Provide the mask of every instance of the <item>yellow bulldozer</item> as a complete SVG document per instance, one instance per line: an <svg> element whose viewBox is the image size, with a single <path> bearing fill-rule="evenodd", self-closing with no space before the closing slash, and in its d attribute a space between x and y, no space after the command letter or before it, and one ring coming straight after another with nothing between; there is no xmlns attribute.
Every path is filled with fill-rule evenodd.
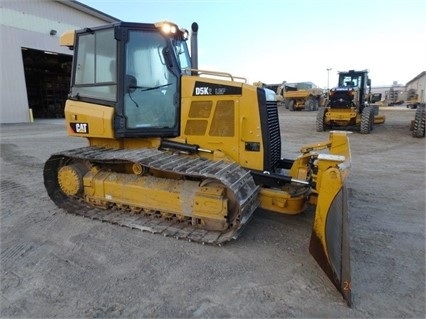
<svg viewBox="0 0 426 319"><path fill-rule="evenodd" d="M351 304L351 286L346 181L350 166L350 150L346 132L330 132L328 140L301 147L301 155L294 159L281 158L281 137L277 104L274 91L247 84L245 80L226 73L198 69L197 35L199 26L193 22L190 33L171 22L149 23L118 22L111 24L66 32L60 37L61 44L74 50L70 91L65 107L66 130L70 136L87 138L89 146L53 153L44 165L44 183L48 194L55 204L70 213L132 228L202 243L221 245L237 237L258 207L278 213L295 214L302 212L309 206L316 207L309 250L349 305ZM186 45L191 38L191 51Z"/></svg>
<svg viewBox="0 0 426 319"><path fill-rule="evenodd" d="M318 133L334 127L341 128L355 127L363 134L369 134L373 128L373 124L381 124L385 122L385 115L379 115L379 106L372 104L381 100L381 95L377 95L371 94L371 79L369 79L367 70L357 71L353 70L339 72L338 86L330 89L328 103L325 108L320 108L317 114L316 121L316 129Z"/></svg>

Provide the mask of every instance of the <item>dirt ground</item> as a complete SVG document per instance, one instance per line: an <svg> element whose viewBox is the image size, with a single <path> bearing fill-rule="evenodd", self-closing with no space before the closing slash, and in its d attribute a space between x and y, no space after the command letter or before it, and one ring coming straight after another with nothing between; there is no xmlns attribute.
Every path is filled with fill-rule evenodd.
<svg viewBox="0 0 426 319"><path fill-rule="evenodd" d="M297 216L284 216L258 210L239 238L222 247L203 245L124 228L67 214L53 204L46 194L42 178L43 164L52 152L87 145L83 139L66 137L63 120L39 120L31 124L1 125L1 302L0 317L149 317L164 318L193 317L274 318L290 317L425 318L425 139L412 138L409 127L415 111L400 106L380 110L386 117L386 124L376 126L370 135L351 134L352 167L348 182L349 192L353 307L348 308L337 291L310 255L308 249L313 213L309 211ZM315 112L292 112L280 108L283 142L283 156L294 159L303 144L325 140L329 134L315 132Z"/></svg>

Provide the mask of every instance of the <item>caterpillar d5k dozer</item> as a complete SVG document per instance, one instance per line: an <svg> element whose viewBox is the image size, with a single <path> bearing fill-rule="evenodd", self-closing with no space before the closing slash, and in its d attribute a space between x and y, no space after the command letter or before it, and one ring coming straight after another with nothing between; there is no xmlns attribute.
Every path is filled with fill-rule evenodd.
<svg viewBox="0 0 426 319"><path fill-rule="evenodd" d="M363 134L369 134L373 128L373 124L381 124L385 122L385 117L378 114L378 106L369 104L378 102L379 96L371 94L371 81L368 77L368 70L358 71L351 70L347 72L339 72L339 77L338 86L330 90L328 105L324 108L320 108L317 114L316 123L316 129L319 133L329 128L338 127L356 127Z"/></svg>
<svg viewBox="0 0 426 319"><path fill-rule="evenodd" d="M350 152L347 134L343 132L331 132L327 141L303 147L300 156L293 160L281 158L281 139L277 105L274 92L245 83L244 79L225 73L197 70L197 23L192 24L191 55L186 44L188 32L172 23L165 22L152 24L118 22L113 24L63 33L60 43L74 49L70 92L65 108L66 125L69 136L86 137L89 146L52 154L44 166L44 183L50 198L67 212L128 227L188 240L219 245L236 238L257 207L284 214L296 214L304 211L308 204L316 205L310 248L311 252L350 306L351 292L347 198L345 184L350 165Z"/></svg>

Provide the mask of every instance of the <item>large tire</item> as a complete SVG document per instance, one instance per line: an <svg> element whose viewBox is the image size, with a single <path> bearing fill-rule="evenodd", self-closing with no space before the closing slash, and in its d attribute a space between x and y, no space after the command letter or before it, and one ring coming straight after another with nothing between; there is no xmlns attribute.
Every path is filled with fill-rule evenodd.
<svg viewBox="0 0 426 319"><path fill-rule="evenodd" d="M316 131L319 132L324 132L326 129L324 122L325 118L325 114L327 109L326 107L321 107L318 112L317 114L316 121Z"/></svg>
<svg viewBox="0 0 426 319"><path fill-rule="evenodd" d="M374 127L374 121L376 114L376 112L374 108L371 108L370 113L370 131L372 131Z"/></svg>
<svg viewBox="0 0 426 319"><path fill-rule="evenodd" d="M305 103L304 107L306 111L314 111L315 109L315 100L312 98L308 98L305 102Z"/></svg>
<svg viewBox="0 0 426 319"><path fill-rule="evenodd" d="M425 107L419 105L416 110L413 128L412 136L415 137L420 138L425 137L425 130L426 114Z"/></svg>
<svg viewBox="0 0 426 319"><path fill-rule="evenodd" d="M290 111L294 111L294 100L289 100L287 106L288 104L288 108Z"/></svg>
<svg viewBox="0 0 426 319"><path fill-rule="evenodd" d="M289 100L285 99L284 101L284 105L285 109L289 109L289 105L287 104L289 104Z"/></svg>
<svg viewBox="0 0 426 319"><path fill-rule="evenodd" d="M314 102L314 111L318 111L319 107L319 103L320 104L318 99L315 99Z"/></svg>
<svg viewBox="0 0 426 319"><path fill-rule="evenodd" d="M379 106L377 105L371 105L368 107L372 107L374 111L373 113L374 115L378 115L379 113Z"/></svg>
<svg viewBox="0 0 426 319"><path fill-rule="evenodd" d="M374 119L374 111L372 108L368 107L364 107L364 108L361 115L360 129L360 133L363 134L369 134L371 131L373 127Z"/></svg>

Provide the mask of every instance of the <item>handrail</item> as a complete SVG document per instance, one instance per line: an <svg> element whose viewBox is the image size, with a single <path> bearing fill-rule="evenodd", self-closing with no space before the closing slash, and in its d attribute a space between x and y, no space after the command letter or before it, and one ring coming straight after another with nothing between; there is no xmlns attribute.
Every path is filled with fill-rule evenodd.
<svg viewBox="0 0 426 319"><path fill-rule="evenodd" d="M236 79L243 80L245 84L246 82L247 84L247 79L243 77L239 77L233 76L229 73L223 72L214 71L206 70L195 69L189 68L185 68L184 71L188 71L198 73L198 75L207 75L221 77L227 77L231 79L231 81L235 81L233 80Z"/></svg>

